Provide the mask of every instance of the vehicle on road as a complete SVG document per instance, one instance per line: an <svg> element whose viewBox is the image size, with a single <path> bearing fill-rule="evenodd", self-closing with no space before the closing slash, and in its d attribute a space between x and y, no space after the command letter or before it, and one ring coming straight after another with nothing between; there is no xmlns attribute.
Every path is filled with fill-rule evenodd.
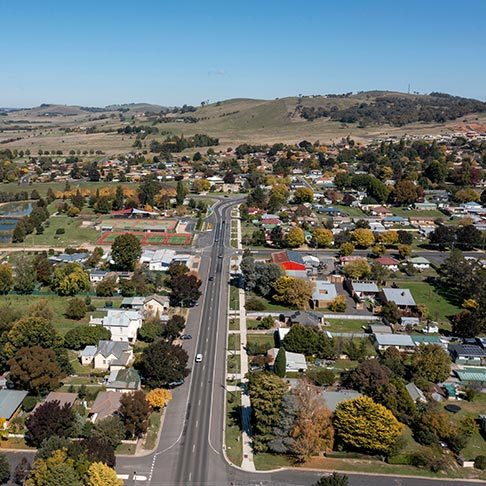
<svg viewBox="0 0 486 486"><path fill-rule="evenodd" d="M170 388L174 388L183 384L184 384L184 380L178 380L176 381L175 381L168 383L168 387Z"/></svg>
<svg viewBox="0 0 486 486"><path fill-rule="evenodd" d="M217 256L219 257L217 258L222 259L223 257L223 255L221 254Z"/></svg>
<svg viewBox="0 0 486 486"><path fill-rule="evenodd" d="M188 334L184 334L180 336L180 339L183 340L188 340L192 339L192 335Z"/></svg>
<svg viewBox="0 0 486 486"><path fill-rule="evenodd" d="M213 275L212 277L211 275L208 280L211 281L215 280L214 279Z"/></svg>
<svg viewBox="0 0 486 486"><path fill-rule="evenodd" d="M202 354L198 353L195 358L195 362L198 363L202 362L203 357Z"/></svg>

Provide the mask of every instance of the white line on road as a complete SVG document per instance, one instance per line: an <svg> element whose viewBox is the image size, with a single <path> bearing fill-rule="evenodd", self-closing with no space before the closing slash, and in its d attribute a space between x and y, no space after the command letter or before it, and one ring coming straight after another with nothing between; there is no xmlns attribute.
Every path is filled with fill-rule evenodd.
<svg viewBox="0 0 486 486"><path fill-rule="evenodd" d="M189 479L190 482L192 477L192 472L190 472L189 475L188 479Z"/></svg>
<svg viewBox="0 0 486 486"><path fill-rule="evenodd" d="M194 453L196 445L194 443L193 446L192 450Z"/></svg>
<svg viewBox="0 0 486 486"><path fill-rule="evenodd" d="M198 425L198 420L196 420L195 428L196 427L197 429Z"/></svg>

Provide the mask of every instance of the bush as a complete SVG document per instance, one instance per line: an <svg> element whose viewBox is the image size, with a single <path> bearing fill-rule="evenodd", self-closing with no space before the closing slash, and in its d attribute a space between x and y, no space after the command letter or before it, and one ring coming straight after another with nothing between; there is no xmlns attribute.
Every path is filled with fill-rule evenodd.
<svg viewBox="0 0 486 486"><path fill-rule="evenodd" d="M250 311L261 311L265 310L266 306L264 300L258 297L254 296L250 297L246 300L246 309Z"/></svg>
<svg viewBox="0 0 486 486"><path fill-rule="evenodd" d="M65 234L65 229L63 228L60 228L56 229L55 233L56 235L60 235Z"/></svg>
<svg viewBox="0 0 486 486"><path fill-rule="evenodd" d="M22 403L22 410L27 413L32 411L35 407L38 402L38 397L34 396L26 396Z"/></svg>
<svg viewBox="0 0 486 486"><path fill-rule="evenodd" d="M475 458L474 467L481 470L486 470L486 455L479 455Z"/></svg>
<svg viewBox="0 0 486 486"><path fill-rule="evenodd" d="M334 371L329 369L323 368L314 368L310 369L306 372L306 376L311 380L318 386L327 386L331 385L335 382L336 378Z"/></svg>
<svg viewBox="0 0 486 486"><path fill-rule="evenodd" d="M65 314L69 319L78 320L82 319L85 315L87 311L87 307L84 299L77 297L69 299Z"/></svg>

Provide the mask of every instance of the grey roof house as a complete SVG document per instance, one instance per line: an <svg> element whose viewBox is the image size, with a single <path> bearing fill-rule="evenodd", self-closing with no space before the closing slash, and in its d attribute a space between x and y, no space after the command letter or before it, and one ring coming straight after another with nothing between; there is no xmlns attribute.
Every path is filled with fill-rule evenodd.
<svg viewBox="0 0 486 486"><path fill-rule="evenodd" d="M7 423L13 418L20 407L23 401L29 392L20 390L0 389L0 417L5 418Z"/></svg>

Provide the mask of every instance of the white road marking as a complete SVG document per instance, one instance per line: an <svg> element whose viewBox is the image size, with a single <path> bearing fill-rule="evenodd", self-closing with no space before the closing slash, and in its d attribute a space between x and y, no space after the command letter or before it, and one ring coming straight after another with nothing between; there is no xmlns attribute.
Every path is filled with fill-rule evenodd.
<svg viewBox="0 0 486 486"><path fill-rule="evenodd" d="M117 478L123 480L127 480L129 479L129 475L127 474L117 474Z"/></svg>
<svg viewBox="0 0 486 486"><path fill-rule="evenodd" d="M139 475L134 475L133 477L134 481L147 481L147 476Z"/></svg>
<svg viewBox="0 0 486 486"><path fill-rule="evenodd" d="M201 405L201 401L199 398L198 405L199 407Z"/></svg>
<svg viewBox="0 0 486 486"><path fill-rule="evenodd" d="M194 443L193 446L192 450L194 453L196 445Z"/></svg>
<svg viewBox="0 0 486 486"><path fill-rule="evenodd" d="M196 420L195 428L196 427L197 429L198 425L198 420Z"/></svg>
<svg viewBox="0 0 486 486"><path fill-rule="evenodd" d="M190 482L192 477L192 472L190 472L189 475L188 479L189 479Z"/></svg>

